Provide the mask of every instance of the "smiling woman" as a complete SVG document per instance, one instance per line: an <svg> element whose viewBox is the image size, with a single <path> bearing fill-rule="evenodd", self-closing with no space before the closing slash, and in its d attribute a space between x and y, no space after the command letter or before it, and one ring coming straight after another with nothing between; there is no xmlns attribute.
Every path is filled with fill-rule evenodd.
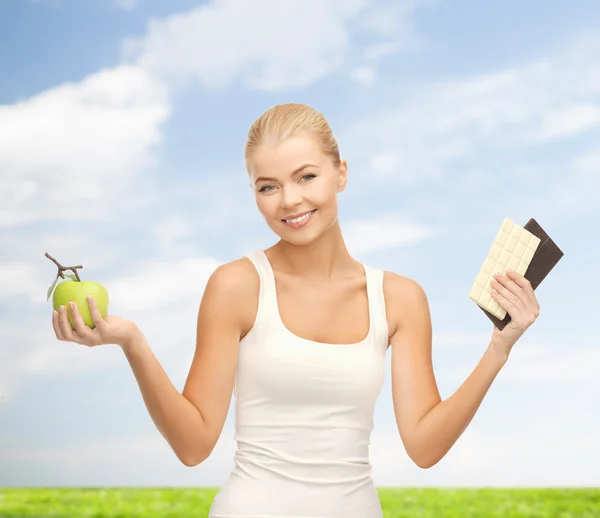
<svg viewBox="0 0 600 518"><path fill-rule="evenodd" d="M384 381L384 362L389 345L392 349L392 395L399 436L408 455L421 468L431 467L444 457L469 424L518 337L534 322L538 306L529 282L517 274L497 277L495 297L513 318L502 332L494 331L484 355L474 371L450 398L441 401L432 367L430 314L426 294L415 280L356 261L347 251L338 218L338 197L348 182L348 169L326 119L307 105L289 104L272 107L250 127L244 156L257 208L279 240L267 250L256 250L215 270L208 282L198 310L196 349L183 393L177 391L156 359L139 327L110 314L103 320L92 300L93 331L86 327L76 309L72 308L76 330L70 328L66 310L52 317L57 338L87 345L118 342L128 359L152 419L179 459L187 466L196 466L210 456L221 434L232 396L235 392L235 467L212 503L209 518L281 517L382 518L382 509L371 475L369 451L374 409Z"/></svg>

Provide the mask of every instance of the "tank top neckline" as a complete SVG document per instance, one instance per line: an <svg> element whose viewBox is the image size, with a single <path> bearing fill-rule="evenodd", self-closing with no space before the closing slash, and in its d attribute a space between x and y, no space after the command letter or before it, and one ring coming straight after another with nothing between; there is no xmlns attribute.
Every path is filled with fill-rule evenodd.
<svg viewBox="0 0 600 518"><path fill-rule="evenodd" d="M288 336L293 339L306 344L324 347L354 347L361 346L369 342L373 336L374 322L374 313L372 309L373 303L372 299L373 295L372 284L367 265L358 261L364 269L367 294L369 325L367 334L361 341L350 343L331 343L316 341L297 335L287 328L281 316L277 294L276 283L274 271L268 258L264 251L261 248L258 252L265 266L269 276L269 281L268 288L272 297L275 315L274 316L278 326Z"/></svg>

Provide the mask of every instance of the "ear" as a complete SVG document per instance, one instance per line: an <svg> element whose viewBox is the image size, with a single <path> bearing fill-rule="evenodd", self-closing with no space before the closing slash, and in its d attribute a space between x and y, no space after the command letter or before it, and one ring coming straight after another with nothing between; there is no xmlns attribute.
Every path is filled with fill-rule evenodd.
<svg viewBox="0 0 600 518"><path fill-rule="evenodd" d="M337 191L340 192L344 191L347 183L347 163L345 160L341 160L340 167L339 165L338 187Z"/></svg>

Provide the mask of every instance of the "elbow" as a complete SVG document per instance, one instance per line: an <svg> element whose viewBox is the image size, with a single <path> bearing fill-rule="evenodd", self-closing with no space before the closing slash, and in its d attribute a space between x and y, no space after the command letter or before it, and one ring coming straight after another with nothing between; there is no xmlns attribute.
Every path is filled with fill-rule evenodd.
<svg viewBox="0 0 600 518"><path fill-rule="evenodd" d="M199 465L202 461L202 459L198 459L189 457L179 457L179 459L185 467L194 467Z"/></svg>
<svg viewBox="0 0 600 518"><path fill-rule="evenodd" d="M407 434L405 433L402 439L405 451L412 462L418 467L424 470L432 468L442 459L445 453L443 453L438 445L429 440L425 440L422 436L418 436L415 434Z"/></svg>
<svg viewBox="0 0 600 518"><path fill-rule="evenodd" d="M197 466L206 460L212 453L216 444L214 441L202 440L199 441L195 440L192 447L184 448L179 448L178 450L174 450L179 460L187 467L193 467Z"/></svg>
<svg viewBox="0 0 600 518"><path fill-rule="evenodd" d="M195 467L199 465L203 462L209 457L211 452L195 452L191 454L182 455L182 454L177 456L180 461L187 467Z"/></svg>
<svg viewBox="0 0 600 518"><path fill-rule="evenodd" d="M421 458L417 457L413 457L410 459L412 459L415 464L415 465L424 470L430 469L431 468L436 465L439 461L434 459Z"/></svg>
<svg viewBox="0 0 600 518"><path fill-rule="evenodd" d="M439 457L433 456L423 451L407 450L407 453L416 466L424 470L429 469L433 467L441 460Z"/></svg>

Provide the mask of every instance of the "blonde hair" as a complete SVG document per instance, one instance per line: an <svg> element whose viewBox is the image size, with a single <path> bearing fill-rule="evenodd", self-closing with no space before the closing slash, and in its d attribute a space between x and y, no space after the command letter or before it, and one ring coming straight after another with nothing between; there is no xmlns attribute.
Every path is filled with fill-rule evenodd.
<svg viewBox="0 0 600 518"><path fill-rule="evenodd" d="M323 115L313 108L305 104L286 103L274 106L262 114L252 125L248 133L244 150L244 157L246 169L250 172L250 160L254 149L259 145L269 140L277 142L283 140L301 132L310 132L322 144L325 154L330 157L336 167L340 165L340 154L337 142L329 124Z"/></svg>

